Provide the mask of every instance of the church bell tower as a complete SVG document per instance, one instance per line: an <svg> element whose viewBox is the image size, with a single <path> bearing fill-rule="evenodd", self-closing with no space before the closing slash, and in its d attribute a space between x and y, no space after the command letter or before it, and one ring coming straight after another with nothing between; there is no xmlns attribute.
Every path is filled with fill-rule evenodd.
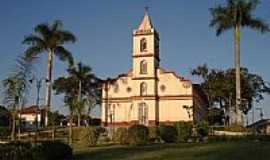
<svg viewBox="0 0 270 160"><path fill-rule="evenodd" d="M133 31L133 53L132 57L133 61L133 78L143 78L149 77L147 78L152 78L156 77L156 70L159 66L159 35L158 33L153 26L150 17L149 17L147 8L146 7L144 16L138 28Z"/></svg>
<svg viewBox="0 0 270 160"><path fill-rule="evenodd" d="M132 57L133 67L132 71L133 95L135 97L132 102L136 107L137 112L138 111L137 115L134 120L138 119L138 124L151 125L156 125L158 122L158 89L157 90L158 82L157 70L159 67L159 34L155 29L152 23L148 13L147 8L145 10L144 16L138 28L133 31L133 50Z"/></svg>

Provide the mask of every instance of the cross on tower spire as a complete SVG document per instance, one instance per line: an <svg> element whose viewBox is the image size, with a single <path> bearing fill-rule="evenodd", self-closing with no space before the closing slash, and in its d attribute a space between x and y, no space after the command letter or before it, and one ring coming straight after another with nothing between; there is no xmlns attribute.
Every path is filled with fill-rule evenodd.
<svg viewBox="0 0 270 160"><path fill-rule="evenodd" d="M151 22L150 16L148 15L148 11L149 7L146 6L145 9L145 11L143 19L140 24L138 30L146 30L153 29L154 28Z"/></svg>
<svg viewBox="0 0 270 160"><path fill-rule="evenodd" d="M145 13L148 13L149 8L150 7L146 6L143 8L145 9Z"/></svg>

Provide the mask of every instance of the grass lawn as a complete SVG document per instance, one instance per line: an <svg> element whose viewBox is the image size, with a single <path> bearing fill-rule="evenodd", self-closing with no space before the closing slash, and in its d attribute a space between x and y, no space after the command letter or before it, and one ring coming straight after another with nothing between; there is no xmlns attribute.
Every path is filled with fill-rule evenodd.
<svg viewBox="0 0 270 160"><path fill-rule="evenodd" d="M79 160L266 160L270 159L270 142L240 142L220 142L200 144L164 144L145 146L134 147L124 146L111 146L88 148L74 148L74 159Z"/></svg>

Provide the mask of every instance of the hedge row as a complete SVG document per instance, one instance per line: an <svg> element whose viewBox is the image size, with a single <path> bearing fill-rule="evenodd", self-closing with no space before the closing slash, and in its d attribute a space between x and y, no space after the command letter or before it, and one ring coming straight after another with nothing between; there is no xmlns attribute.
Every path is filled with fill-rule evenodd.
<svg viewBox="0 0 270 160"><path fill-rule="evenodd" d="M0 156L1 160L55 160L67 160L72 159L72 149L70 146L58 141L43 141L45 142L40 142L35 145L28 143L16 142L5 144L0 144Z"/></svg>
<svg viewBox="0 0 270 160"><path fill-rule="evenodd" d="M113 135L113 140L115 143L124 144L138 145L145 144L149 142L162 142L162 141L166 143L183 142L187 142L188 140L192 138L194 132L193 129L197 129L196 130L196 136L199 137L204 137L208 135L208 127L207 123L203 122L197 123L194 128L194 125L190 122L178 122L173 125L161 125L157 127L151 126L153 127L148 127L141 125L134 125L129 128L118 128Z"/></svg>
<svg viewBox="0 0 270 160"><path fill-rule="evenodd" d="M89 126L87 127L82 127L74 129L73 130L73 138L76 142L76 143L80 144L80 146L88 147L91 146L95 146L98 142L98 138L99 140L100 134L101 134L105 132L105 129L101 127Z"/></svg>
<svg viewBox="0 0 270 160"><path fill-rule="evenodd" d="M0 126L0 138L7 138L10 134L10 132L9 127L6 127Z"/></svg>

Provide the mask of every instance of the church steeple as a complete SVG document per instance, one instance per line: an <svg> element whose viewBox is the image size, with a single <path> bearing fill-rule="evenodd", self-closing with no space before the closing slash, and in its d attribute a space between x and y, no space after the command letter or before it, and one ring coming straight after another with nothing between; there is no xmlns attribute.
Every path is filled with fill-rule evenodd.
<svg viewBox="0 0 270 160"><path fill-rule="evenodd" d="M155 28L153 26L151 20L148 14L148 7L145 7L145 11L143 19L140 24L138 28L138 30L150 30Z"/></svg>
<svg viewBox="0 0 270 160"><path fill-rule="evenodd" d="M133 60L133 77L137 77L135 78L142 77L155 77L156 75L156 70L159 66L159 36L152 23L150 17L148 13L148 9L146 7L144 14L144 16L139 26L133 32L133 56L132 54Z"/></svg>

